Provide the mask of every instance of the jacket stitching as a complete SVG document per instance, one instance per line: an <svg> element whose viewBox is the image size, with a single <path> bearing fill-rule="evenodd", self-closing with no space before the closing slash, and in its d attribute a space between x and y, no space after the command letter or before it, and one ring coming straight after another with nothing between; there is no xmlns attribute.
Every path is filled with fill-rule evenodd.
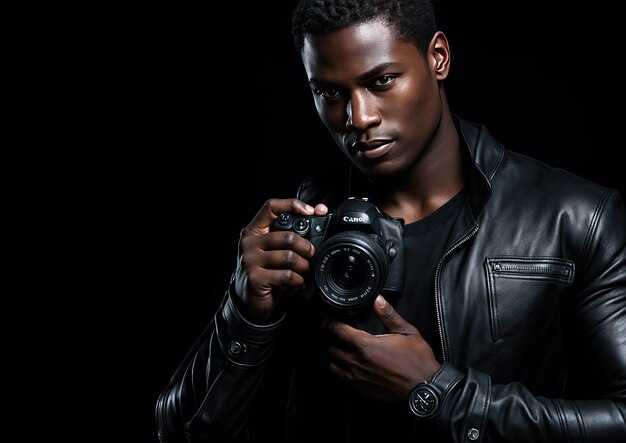
<svg viewBox="0 0 626 443"><path fill-rule="evenodd" d="M571 441L570 437L569 432L563 411L560 404L557 400L553 399L552 402L556 410L562 435L568 442Z"/></svg>
<svg viewBox="0 0 626 443"><path fill-rule="evenodd" d="M485 398L483 405L481 418L480 422L480 426L479 441L482 441L483 434L486 418L488 412L491 395L491 391L492 387L490 378L488 376L487 380L488 382L486 386L487 390Z"/></svg>
<svg viewBox="0 0 626 443"><path fill-rule="evenodd" d="M495 293L495 277L490 270L490 261L488 258L485 264L487 276L487 286L488 292L487 296L489 305L491 310L491 314L490 318L492 329L492 337L494 342L499 340L498 315L497 297Z"/></svg>
<svg viewBox="0 0 626 443"><path fill-rule="evenodd" d="M570 403L575 410L576 414L575 415L578 426L579 429L583 437L583 441L587 440L586 430L584 424L585 423L581 420L582 415L579 408L577 403L575 402L571 402L570 400Z"/></svg>
<svg viewBox="0 0 626 443"><path fill-rule="evenodd" d="M583 257L587 260L589 251L591 244L591 239L599 223L600 216L603 211L607 201L610 196L612 192L608 190L603 196L600 200L596 209L593 214L592 219L585 237L585 240L583 246Z"/></svg>
<svg viewBox="0 0 626 443"><path fill-rule="evenodd" d="M488 176L488 180L491 182L496 173L499 169L500 166L503 161L505 152L504 148L502 145L498 145L499 149L500 147L499 155L494 164L494 166L492 170ZM480 166L479 169L481 169Z"/></svg>

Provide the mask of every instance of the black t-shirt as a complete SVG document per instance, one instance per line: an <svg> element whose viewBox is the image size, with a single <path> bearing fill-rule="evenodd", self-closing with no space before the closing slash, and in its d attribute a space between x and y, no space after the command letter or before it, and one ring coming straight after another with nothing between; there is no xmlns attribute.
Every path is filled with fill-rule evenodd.
<svg viewBox="0 0 626 443"><path fill-rule="evenodd" d="M461 191L435 212L418 221L408 224L404 228L404 243L406 259L405 293L397 302L395 308L403 317L417 328L425 340L430 344L438 360L442 362L442 355L441 342L439 336L435 302L435 276L437 267L447 248L461 235L465 228L462 208L464 201L464 192Z"/></svg>

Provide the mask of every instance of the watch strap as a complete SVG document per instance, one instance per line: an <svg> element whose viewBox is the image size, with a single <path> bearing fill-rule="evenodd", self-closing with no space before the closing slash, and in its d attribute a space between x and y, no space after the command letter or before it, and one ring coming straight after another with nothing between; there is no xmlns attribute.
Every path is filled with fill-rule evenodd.
<svg viewBox="0 0 626 443"><path fill-rule="evenodd" d="M448 362L445 362L439 369L432 378L431 383L435 385L441 391L443 398L447 397L448 393L452 390L465 375L460 371Z"/></svg>

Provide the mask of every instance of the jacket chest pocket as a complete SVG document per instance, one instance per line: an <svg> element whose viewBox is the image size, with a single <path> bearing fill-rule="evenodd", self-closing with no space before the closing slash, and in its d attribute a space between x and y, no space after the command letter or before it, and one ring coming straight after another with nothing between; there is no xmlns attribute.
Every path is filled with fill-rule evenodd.
<svg viewBox="0 0 626 443"><path fill-rule="evenodd" d="M517 340L532 337L541 337L557 325L551 321L560 309L562 295L571 286L574 276L574 263L565 259L549 257L527 257L495 256L486 258L485 265L492 337L494 341L509 338Z"/></svg>

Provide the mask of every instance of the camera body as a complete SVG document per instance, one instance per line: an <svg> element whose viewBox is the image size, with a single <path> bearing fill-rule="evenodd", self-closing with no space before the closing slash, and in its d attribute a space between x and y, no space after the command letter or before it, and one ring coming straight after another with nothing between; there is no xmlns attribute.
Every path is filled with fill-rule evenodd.
<svg viewBox="0 0 626 443"><path fill-rule="evenodd" d="M402 292L404 281L404 249L402 233L403 220L387 216L365 198L351 197L343 202L336 210L324 216L295 217L289 213L281 213L273 225L272 230L292 231L312 242L315 248L315 253L311 261L312 274L314 285L307 284L305 296L309 296L316 291L329 306L343 312L355 312L370 304L379 293L389 291Z"/></svg>

